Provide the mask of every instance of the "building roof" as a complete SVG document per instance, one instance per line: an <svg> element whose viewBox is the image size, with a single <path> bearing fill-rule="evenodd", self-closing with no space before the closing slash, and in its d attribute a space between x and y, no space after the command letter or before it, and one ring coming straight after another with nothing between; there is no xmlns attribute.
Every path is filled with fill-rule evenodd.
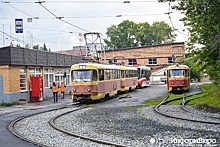
<svg viewBox="0 0 220 147"><path fill-rule="evenodd" d="M105 52L117 51L126 50L136 49L147 48L156 47L161 46L174 45L181 45L179 44L184 45L184 42L173 42L175 43L162 44L154 45L150 45L138 47L122 48L121 48L113 50L106 50Z"/></svg>
<svg viewBox="0 0 220 147"><path fill-rule="evenodd" d="M73 64L79 63L80 62L84 62L81 56L76 56L64 54L61 54L53 52L44 51L31 49L18 47L8 46L6 47L0 48L0 65L11 65L30 66L49 66L58 67L62 66L63 67L69 67Z"/></svg>

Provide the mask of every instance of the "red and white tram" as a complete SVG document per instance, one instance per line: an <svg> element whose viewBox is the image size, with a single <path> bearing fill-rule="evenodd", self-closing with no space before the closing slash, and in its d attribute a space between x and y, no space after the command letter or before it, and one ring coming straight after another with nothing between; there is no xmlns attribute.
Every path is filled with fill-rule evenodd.
<svg viewBox="0 0 220 147"><path fill-rule="evenodd" d="M138 72L138 88L145 87L151 86L150 85L150 75L151 75L150 71L150 67L144 66L137 66Z"/></svg>

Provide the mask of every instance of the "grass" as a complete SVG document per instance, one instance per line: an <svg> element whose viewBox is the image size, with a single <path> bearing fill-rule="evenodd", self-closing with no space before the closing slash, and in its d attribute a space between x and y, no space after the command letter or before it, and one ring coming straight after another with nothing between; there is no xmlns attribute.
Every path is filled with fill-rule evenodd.
<svg viewBox="0 0 220 147"><path fill-rule="evenodd" d="M162 98L149 100L145 102L145 106L153 106L157 105L162 102L162 100L166 97ZM178 98L183 96L183 94L179 94L177 95L171 94L167 100L172 100L170 99ZM179 105L181 102L181 100L177 100L179 101L174 101L167 104L174 105ZM169 94L165 95L168 96L168 95Z"/></svg>
<svg viewBox="0 0 220 147"><path fill-rule="evenodd" d="M194 105L196 107L202 106L202 105L214 108L219 108L220 110L220 91L219 87L215 86L217 85L211 84L204 84L206 85L202 85L202 87L205 91L205 92L199 95L197 95L198 99L193 100L188 103L188 105ZM195 95L194 97L196 97Z"/></svg>
<svg viewBox="0 0 220 147"><path fill-rule="evenodd" d="M186 100L189 99L193 98L197 98L198 99L191 100L188 104L188 105L192 105L194 107L199 108L200 106L204 106L213 108L217 108L220 109L220 91L219 87L216 86L218 85L210 84L205 84L201 86L205 91L204 92L200 94L196 94L192 96L186 98ZM165 98L160 98L158 99L154 99L146 101L145 106L152 106L157 105ZM170 99L177 98L183 96L182 94L178 95L175 95L171 94L168 100ZM172 105L179 105L181 102L181 100L177 101L175 101L168 104Z"/></svg>
<svg viewBox="0 0 220 147"><path fill-rule="evenodd" d="M9 107L18 103L14 102L2 102L4 103L0 103L0 106Z"/></svg>

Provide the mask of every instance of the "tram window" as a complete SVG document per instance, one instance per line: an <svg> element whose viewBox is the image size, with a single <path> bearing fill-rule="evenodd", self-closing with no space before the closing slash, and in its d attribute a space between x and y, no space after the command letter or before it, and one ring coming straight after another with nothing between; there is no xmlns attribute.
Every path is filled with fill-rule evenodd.
<svg viewBox="0 0 220 147"><path fill-rule="evenodd" d="M146 71L146 79L149 80L150 75L150 71Z"/></svg>
<svg viewBox="0 0 220 147"><path fill-rule="evenodd" d="M122 70L121 71L121 78L125 78L125 74L123 73L126 71Z"/></svg>
<svg viewBox="0 0 220 147"><path fill-rule="evenodd" d="M116 74L117 71L116 70L112 70L113 72L113 79L116 79L117 77L117 72Z"/></svg>
<svg viewBox="0 0 220 147"><path fill-rule="evenodd" d="M92 74L92 70L74 70L76 71L72 71L72 79L73 83L75 81L91 81Z"/></svg>
<svg viewBox="0 0 220 147"><path fill-rule="evenodd" d="M114 79L114 75L113 70L109 70L109 73L110 79Z"/></svg>
<svg viewBox="0 0 220 147"><path fill-rule="evenodd" d="M129 70L125 71L125 77L128 78L129 76L129 71L127 71Z"/></svg>
<svg viewBox="0 0 220 147"><path fill-rule="evenodd" d="M105 80L104 79L104 70L99 70L99 81Z"/></svg>
<svg viewBox="0 0 220 147"><path fill-rule="evenodd" d="M97 71L96 70L92 70L92 81L97 81Z"/></svg>
<svg viewBox="0 0 220 147"><path fill-rule="evenodd" d="M170 75L171 77L182 76L180 77L184 76L185 73L184 70L170 70Z"/></svg>
<svg viewBox="0 0 220 147"><path fill-rule="evenodd" d="M110 78L110 70L105 70L104 74L105 74L104 78L105 76L105 80L109 80Z"/></svg>

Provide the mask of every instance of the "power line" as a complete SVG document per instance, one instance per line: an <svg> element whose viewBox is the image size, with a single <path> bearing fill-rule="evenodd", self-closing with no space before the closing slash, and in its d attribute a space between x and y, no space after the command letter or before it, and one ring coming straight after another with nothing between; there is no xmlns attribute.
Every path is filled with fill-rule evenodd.
<svg viewBox="0 0 220 147"><path fill-rule="evenodd" d="M9 35L6 33L2 31L0 31L0 32L14 40L16 40L18 42L25 44L30 44L22 40L16 38L10 35Z"/></svg>
<svg viewBox="0 0 220 147"><path fill-rule="evenodd" d="M140 17L144 16L148 16L161 15L166 15L166 13L159 13L155 14L157 13L153 14L154 13L150 14L129 14L131 15L123 14L116 15L96 16L83 16L85 17L81 16L82 17L76 16L63 16L62 18L68 19L72 19L72 18L76 19L87 18L107 18L122 17L136 17L140 16ZM37 19L56 19L58 18L46 17L37 17ZM16 19L14 18L0 18L1 19ZM20 18L26 19L29 17L21 17ZM175 13L177 13L176 11ZM35 16L34 18L36 18Z"/></svg>
<svg viewBox="0 0 220 147"><path fill-rule="evenodd" d="M40 3L42 3L42 1L40 1L35 3L38 3L46 10L50 13L56 18L66 23L79 29L84 31L88 32L90 32L86 30L71 23L66 21L62 20L63 17L59 17L57 16L52 12Z"/></svg>
<svg viewBox="0 0 220 147"><path fill-rule="evenodd" d="M16 38L2 31L0 31L2 33L10 38L14 41L20 42L20 43L24 44L28 44L29 46L29 42L27 42L23 40ZM34 37L35 42L39 42L39 41L42 42L56 43L58 42L47 40L41 39ZM71 45L71 43L65 42L60 42L64 45ZM29 36L25 36L25 38L27 37ZM38 41L36 41L37 39Z"/></svg>
<svg viewBox="0 0 220 147"><path fill-rule="evenodd" d="M157 0L153 0L143 1L145 0L139 1L105 1L101 0L103 1L99 0L101 1L40 1L36 2L22 1L17 1L13 2L7 1L1 1L1 3L40 3L38 2L45 3L158 3L158 2Z"/></svg>
<svg viewBox="0 0 220 147"><path fill-rule="evenodd" d="M168 8L168 12L164 14L167 14L169 18L170 22L172 26L172 29L177 32L182 34L188 36L188 35L180 31L177 31L179 30L175 28L171 18L171 15L170 14L174 12L170 12L170 8L171 8L170 4L170 0L169 2L168 6L169 4Z"/></svg>
<svg viewBox="0 0 220 147"><path fill-rule="evenodd" d="M39 30L43 30L55 32L66 33L77 33L77 34L80 32L71 32L67 31L69 32L65 31L62 31L50 29L43 28L29 27L26 26L26 28L34 29ZM0 24L2 25L11 26L13 25L6 24Z"/></svg>
<svg viewBox="0 0 220 147"><path fill-rule="evenodd" d="M17 8L7 3L7 5L25 14L33 18L36 18L37 20L37 17L35 17Z"/></svg>

